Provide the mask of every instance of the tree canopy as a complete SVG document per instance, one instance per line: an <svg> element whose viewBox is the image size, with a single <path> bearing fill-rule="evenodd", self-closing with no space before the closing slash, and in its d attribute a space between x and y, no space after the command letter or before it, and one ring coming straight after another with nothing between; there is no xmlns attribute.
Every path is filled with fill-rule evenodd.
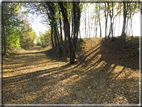
<svg viewBox="0 0 142 107"><path fill-rule="evenodd" d="M81 17L85 17L85 30L86 38L89 33L90 38L92 26L94 22L94 25L95 37L100 36L101 38L103 33L102 28L102 26L105 25L105 39L109 39L112 38L112 42L113 41L115 29L114 27L115 21L119 16L123 16L123 25L120 37L121 36L125 43L125 38L127 34L126 30L128 29L128 25L130 25L132 31L132 22L134 14L138 12L138 8L139 2L127 2L117 3L113 2L97 3L82 3L78 1L76 2L52 2L30 3L2 3L3 14L2 17L4 21L3 22L3 54L7 53L6 52L6 48L9 47L16 47L14 46L21 47L27 49L31 46L34 46L34 41L38 39L36 34L30 25L29 20L25 16L29 13L40 15L39 14L43 17L42 23L47 22L47 24L51 27L44 33L40 33L40 37L39 37L41 44L44 48L45 45L51 44L53 48L58 47L59 52L59 56L63 56L69 53L70 61L71 65L75 62L76 54L76 49L79 39L78 41L78 36L80 32ZM90 16L92 16L90 13L89 8L92 4L93 5L93 9L92 9L94 13L91 14L95 15L89 19ZM26 11L20 11L21 8L26 8ZM101 21L105 16L105 21L103 24L102 21ZM85 16L81 15L85 12ZM87 22L86 17L88 17L88 21ZM94 20L91 23L90 20ZM86 25L87 23L88 27L87 29ZM99 34L97 33L99 30ZM87 34L86 32L90 32Z"/></svg>

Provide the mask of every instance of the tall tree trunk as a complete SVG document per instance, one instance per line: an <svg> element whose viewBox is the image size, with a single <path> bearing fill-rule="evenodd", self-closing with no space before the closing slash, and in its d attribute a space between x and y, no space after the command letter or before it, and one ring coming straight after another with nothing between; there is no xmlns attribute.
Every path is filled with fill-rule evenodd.
<svg viewBox="0 0 142 107"><path fill-rule="evenodd" d="M4 28L4 55L6 55L7 51L7 40L6 29L6 25Z"/></svg>
<svg viewBox="0 0 142 107"><path fill-rule="evenodd" d="M100 30L100 37L102 37L102 35L101 24L100 20L99 18L99 22Z"/></svg>
<svg viewBox="0 0 142 107"><path fill-rule="evenodd" d="M97 21L98 23L97 18L95 18L95 22L96 28L96 33L95 37L97 38Z"/></svg>
<svg viewBox="0 0 142 107"><path fill-rule="evenodd" d="M74 29L74 18L72 18L72 31L71 35L73 35ZM73 39L73 36L72 37Z"/></svg>
<svg viewBox="0 0 142 107"><path fill-rule="evenodd" d="M131 16L131 29L130 30L133 38L133 31L132 24L132 20L133 18Z"/></svg>
<svg viewBox="0 0 142 107"><path fill-rule="evenodd" d="M5 25L4 21L5 23L3 12L2 13L2 21L3 19L2 24L2 54L5 55L6 55L6 38L5 29ZM4 7L5 6L2 6L2 10Z"/></svg>
<svg viewBox="0 0 142 107"><path fill-rule="evenodd" d="M74 36L73 41L73 52L72 50L73 54L72 52L74 58L75 58L75 54L76 42L76 32L77 28L76 30L77 25L76 20L76 11L75 2L73 2L73 17L74 21L73 19L74 23L74 31L73 29L74 33L73 31Z"/></svg>
<svg viewBox="0 0 142 107"><path fill-rule="evenodd" d="M93 37L95 37L95 26L96 28L95 24L95 20L94 22L94 33Z"/></svg>
<svg viewBox="0 0 142 107"><path fill-rule="evenodd" d="M69 54L68 53L68 46L67 42L68 44L67 40L67 36L66 27L65 20L63 20L64 25L64 29L65 39L64 50L65 48L65 55Z"/></svg>
<svg viewBox="0 0 142 107"><path fill-rule="evenodd" d="M80 24L79 26L80 22L80 12L79 3L73 3L73 7L74 17L74 38L73 47L74 45L73 50L73 56L75 59L75 55L77 44L77 42L79 29Z"/></svg>
<svg viewBox="0 0 142 107"><path fill-rule="evenodd" d="M55 44L56 47L57 45L57 41L56 37L55 32L53 32L54 36ZM55 29L54 26L53 28Z"/></svg>
<svg viewBox="0 0 142 107"><path fill-rule="evenodd" d="M110 17L110 27L108 37L108 39L110 39L110 35L112 31L112 17Z"/></svg>
<svg viewBox="0 0 142 107"><path fill-rule="evenodd" d="M86 28L86 9L85 12L85 37L87 37Z"/></svg>
<svg viewBox="0 0 142 107"><path fill-rule="evenodd" d="M80 41L81 39L80 27L79 29Z"/></svg>
<svg viewBox="0 0 142 107"><path fill-rule="evenodd" d="M112 23L111 27L112 37L112 41L114 41L113 34L113 25L114 21L113 14L113 1L112 3L112 17L111 15L112 19L111 25Z"/></svg>
<svg viewBox="0 0 142 107"><path fill-rule="evenodd" d="M106 2L105 5L105 40L107 37L107 25L108 15L106 6Z"/></svg>
<svg viewBox="0 0 142 107"><path fill-rule="evenodd" d="M41 33L42 32L39 32L41 44L43 48L44 43L43 45L43 39Z"/></svg>
<svg viewBox="0 0 142 107"><path fill-rule="evenodd" d="M106 22L106 2L105 5L105 41L106 39L106 25L107 27Z"/></svg>
<svg viewBox="0 0 142 107"><path fill-rule="evenodd" d="M55 32L54 33L55 37L57 40L59 50L60 54L61 57L62 55L62 51L59 41L59 39L57 33L58 35L57 31L58 33L57 26L58 25L54 24L54 30Z"/></svg>
<svg viewBox="0 0 142 107"><path fill-rule="evenodd" d="M118 28L121 28L120 27L120 17L119 15L119 19ZM120 30L121 29L118 29L118 35L119 37Z"/></svg>
<svg viewBox="0 0 142 107"><path fill-rule="evenodd" d="M128 31L129 30L128 23L129 21L127 17L126 22L126 28L125 26L126 32L125 30L127 36L128 34L129 36Z"/></svg>
<svg viewBox="0 0 142 107"><path fill-rule="evenodd" d="M112 31L112 18L111 11L109 10L109 14L110 20L110 26L109 30L108 39L110 39L110 35ZM110 10L110 6L109 3L107 3L108 7Z"/></svg>
<svg viewBox="0 0 142 107"><path fill-rule="evenodd" d="M123 24L121 36L125 42L126 32L125 34L126 21L126 15L127 17L126 8L126 4L127 3L123 2Z"/></svg>
<svg viewBox="0 0 142 107"><path fill-rule="evenodd" d="M62 27L61 18L59 18L60 30L61 42L62 46L63 45L63 41L62 32ZM59 10L59 16L60 14L60 8Z"/></svg>
<svg viewBox="0 0 142 107"><path fill-rule="evenodd" d="M102 37L102 31L101 27L100 14L100 4L99 7L99 20L100 32L100 37Z"/></svg>
<svg viewBox="0 0 142 107"><path fill-rule="evenodd" d="M62 14L64 18L64 24L66 27L66 33L68 37L68 41L70 53L70 64L73 64L74 63L74 59L72 51L73 51L73 48L72 43L70 37L70 24L67 17L67 11L65 7L64 9L63 2L60 2L58 3L61 9Z"/></svg>
<svg viewBox="0 0 142 107"><path fill-rule="evenodd" d="M88 31L88 36L90 39L90 25L89 16L90 18L89 13L89 7L88 10L88 27L89 31L88 29L89 33Z"/></svg>
<svg viewBox="0 0 142 107"><path fill-rule="evenodd" d="M3 43L3 47L2 45L3 49L3 55L6 55L6 39L5 30L5 26L3 24L3 39L2 37Z"/></svg>
<svg viewBox="0 0 142 107"><path fill-rule="evenodd" d="M54 47L53 35L53 27L51 27L51 35L52 47Z"/></svg>

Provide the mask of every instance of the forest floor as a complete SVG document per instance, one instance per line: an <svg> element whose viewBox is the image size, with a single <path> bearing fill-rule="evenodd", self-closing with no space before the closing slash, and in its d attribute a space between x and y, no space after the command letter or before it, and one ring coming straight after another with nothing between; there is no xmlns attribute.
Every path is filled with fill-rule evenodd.
<svg viewBox="0 0 142 107"><path fill-rule="evenodd" d="M121 42L117 39L113 42L110 40L103 41L105 40L101 38L86 38L81 42L77 58L76 63L71 66L65 57L57 57L57 48L53 49L49 46L45 48L41 48L40 46L36 46L28 50L21 51L17 54L6 57L3 57L2 74L2 94L3 104L139 104L139 79L140 75L139 68L139 39L140 38L136 37L132 39L128 36L126 44Z"/></svg>

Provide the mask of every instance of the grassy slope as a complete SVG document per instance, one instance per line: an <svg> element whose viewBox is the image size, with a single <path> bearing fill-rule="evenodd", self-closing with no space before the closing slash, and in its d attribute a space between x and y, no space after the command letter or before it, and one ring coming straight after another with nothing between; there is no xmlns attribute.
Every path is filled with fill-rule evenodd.
<svg viewBox="0 0 142 107"><path fill-rule="evenodd" d="M113 87L113 93L114 91L116 95L118 95L114 101L115 103L121 103L119 102L120 100L118 99L124 98L124 96L132 103L138 103L138 99L139 79L140 74L139 73L139 37L133 37L135 38L127 37L126 42L127 43L123 43L119 37L117 38L115 38L115 42L110 41L112 40L106 40L105 42L104 38L87 38L83 39L84 43L83 41L81 48L81 52L79 54L81 53L78 58L81 66L84 71L91 76L93 75L92 79L99 81L107 87L104 88ZM101 94L99 95L106 96L107 94L107 90L106 92L104 91L105 94ZM92 84L92 87L94 87L94 84ZM96 78L98 79L93 79Z"/></svg>
<svg viewBox="0 0 142 107"><path fill-rule="evenodd" d="M84 44L83 42L81 47L82 49L81 53L82 52L84 56L82 56L86 62L91 64L92 63L91 61L101 60L100 61L100 62L103 61L111 65L111 64L118 65L131 68L134 69L139 69L139 39L140 38L136 37L131 40L131 37L127 37L126 41L128 41L125 43L121 42L120 38L116 38L114 43L110 40L106 40L106 41L102 38L89 38L84 39Z"/></svg>
<svg viewBox="0 0 142 107"><path fill-rule="evenodd" d="M128 100L132 103L138 103L139 93L138 95L139 83L139 75L140 77L139 70L139 37L136 37L132 38L128 36L126 39L126 43L123 43L119 37L115 38L115 41L113 42L110 40L106 40L105 42L104 38L83 38L83 42L81 42L81 44L77 53L77 63L74 64L75 68L82 69L82 70L86 76L85 78L88 79L88 82L92 81L91 77L92 78L100 82L103 84L105 84L106 88L109 87L113 87L114 92L114 93L119 95L116 102L114 100L114 103L125 103L123 101L119 102L119 97L123 99L122 96L124 97L124 93L127 100ZM56 55L57 49L51 49L49 53L55 57L58 56ZM94 84L90 82L89 87L92 87L92 91L94 88ZM78 82L77 85L82 83L83 81L87 82L87 80L83 80ZM106 96L107 95L105 91L104 91L102 96ZM62 56L62 61L64 58L64 62L67 59L63 57ZM112 86L112 84L116 85Z"/></svg>

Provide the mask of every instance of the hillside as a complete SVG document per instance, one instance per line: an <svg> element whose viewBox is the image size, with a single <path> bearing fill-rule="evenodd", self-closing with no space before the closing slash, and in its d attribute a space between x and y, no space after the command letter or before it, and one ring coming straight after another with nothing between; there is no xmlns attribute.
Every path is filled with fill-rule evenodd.
<svg viewBox="0 0 142 107"><path fill-rule="evenodd" d="M7 58L3 58L3 102L6 104L22 104L20 103L29 104L90 104L139 104L139 75L140 77L139 68L139 37L134 37L131 41L131 37L127 37L126 43L121 42L119 38L115 38L115 41L107 40L105 42L104 38L84 38L82 39L78 48L76 63L71 66L67 60L68 55L64 57L60 57L56 54L58 53L57 48L51 48L51 46L44 48L38 46L34 47L29 50L20 53Z"/></svg>

